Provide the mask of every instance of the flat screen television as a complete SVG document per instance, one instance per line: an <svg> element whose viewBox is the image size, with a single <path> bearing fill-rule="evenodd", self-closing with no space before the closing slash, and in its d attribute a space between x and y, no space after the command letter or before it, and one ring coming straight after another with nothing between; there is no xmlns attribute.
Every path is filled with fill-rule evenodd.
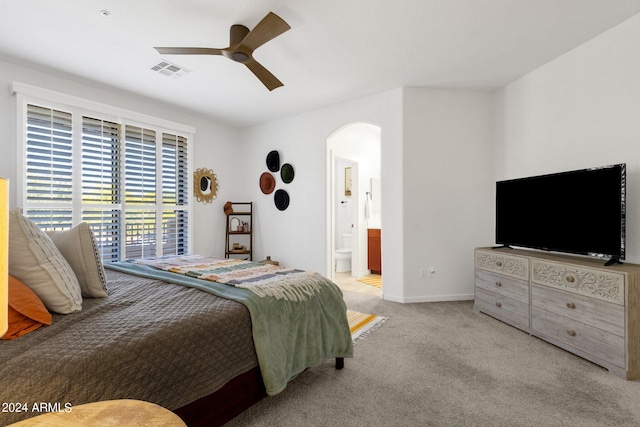
<svg viewBox="0 0 640 427"><path fill-rule="evenodd" d="M607 265L622 261L625 255L626 212L626 164L613 165L496 182L496 243L505 246L513 246L609 258Z"/></svg>

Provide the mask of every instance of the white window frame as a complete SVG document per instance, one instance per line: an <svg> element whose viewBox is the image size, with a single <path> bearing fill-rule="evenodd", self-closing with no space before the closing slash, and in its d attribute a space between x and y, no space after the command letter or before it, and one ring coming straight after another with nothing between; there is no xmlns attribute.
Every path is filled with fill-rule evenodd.
<svg viewBox="0 0 640 427"><path fill-rule="evenodd" d="M162 152L162 133L168 133L187 138L189 149L187 150L188 206L182 210L188 211L188 253L193 253L193 195L191 190L193 186L193 157L196 131L194 127L101 103L19 82L11 82L9 91L16 97L16 139L17 143L16 160L18 206L27 206L26 183L26 170L25 163L27 152L26 135L27 105L32 104L72 113L72 127L82 129L82 116L88 116L116 123L123 128L127 125L156 130L156 157L161 160ZM75 195L81 194L82 155L76 155L82 147L81 133L74 132L73 137L73 195L71 206L74 225L82 222L82 198ZM157 191L156 208L156 227L162 228L162 211L175 208L174 205L163 205L162 191ZM143 209L144 205L137 205L127 208L123 198L121 206L122 211ZM124 238L122 226L121 233L122 250L121 257L126 258ZM157 256L162 254L162 244L156 243Z"/></svg>

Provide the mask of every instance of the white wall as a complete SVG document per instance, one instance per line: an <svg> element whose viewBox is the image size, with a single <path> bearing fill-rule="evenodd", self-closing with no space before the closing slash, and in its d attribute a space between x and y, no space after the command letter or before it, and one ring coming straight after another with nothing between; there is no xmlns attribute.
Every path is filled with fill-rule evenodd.
<svg viewBox="0 0 640 427"><path fill-rule="evenodd" d="M381 129L382 237L384 298L398 302L429 301L473 298L473 247L490 244L493 237L492 200L493 177L492 146L493 103L489 93L406 88L370 97L364 98L248 129L242 135L247 163L250 169L250 197L257 201L259 224L256 251L258 257L269 255L285 264L328 274L326 220L325 177L327 160L323 157L327 137L342 126L352 122L365 122L378 125ZM284 212L276 211L271 197L261 194L257 184L259 175L264 171L266 154L273 148L296 167L296 179L287 188L291 195L291 206ZM420 277L420 270L430 266L437 268L436 277L429 279Z"/></svg>
<svg viewBox="0 0 640 427"><path fill-rule="evenodd" d="M493 240L493 160L492 141L493 101L490 93L417 88L404 88L404 159L402 171L404 175L404 259L405 287L402 302L408 302L473 299L474 273L473 249L477 246L490 245ZM435 275L429 276L430 267L435 268ZM385 205L383 213L394 208ZM422 277L422 270L427 270L427 277Z"/></svg>
<svg viewBox="0 0 640 427"><path fill-rule="evenodd" d="M389 206L402 206L402 173L398 173L402 168L402 90L398 89L380 94L351 101L247 129L242 132L243 156L247 165L245 178L247 191L242 196L256 202L257 226L255 240L255 259L262 259L268 255L284 264L328 275L331 267L327 257L328 240L327 233L327 204L326 195L327 181L327 138L346 124L357 122L371 123L381 127L381 169L382 197ZM383 207L382 229L386 230L382 240L384 295L401 299L403 282L402 209L392 209L387 212ZM294 182L285 185L278 176L276 188L286 188L292 198L288 210L279 211L274 207L272 195L263 195L259 188L258 181L260 174L266 170L265 159L270 150L279 150L282 162L293 163L295 170Z"/></svg>
<svg viewBox="0 0 640 427"><path fill-rule="evenodd" d="M381 159L384 298L402 302L468 298L473 294L473 247L493 244L495 180L607 164L625 162L628 168L627 261L640 264L640 196L640 150L640 16L636 16L533 72L493 94L418 88L397 89L239 131L222 126L183 111L87 82L82 82L6 62L0 62L0 88L16 80L197 127L194 167L212 168L220 180L220 195L212 205L195 204L196 229L194 235L196 252L222 255L224 219L221 208L226 200L252 200L256 202L255 260L270 255L284 264L326 274L328 269L326 228L327 138L344 125L355 122L371 123L381 127ZM272 196L262 195L257 181L266 168L265 158L270 150L279 150L282 161L294 164L295 180L285 186L278 176L276 188L287 188L292 201L286 212L275 209ZM0 176L15 177L15 122L13 100L6 89L0 91ZM421 269L433 266L437 270L434 278L420 278Z"/></svg>
<svg viewBox="0 0 640 427"><path fill-rule="evenodd" d="M239 187L234 166L229 160L233 156L238 144L238 131L195 116L189 112L105 87L88 82L79 82L67 77L4 61L0 61L0 154L0 175L15 181L17 160L16 145L16 122L14 96L9 93L9 86L12 80L67 94L195 127L194 169L201 168L212 169L217 175L221 186L217 199L211 204L194 203L194 214L195 232L191 235L194 240L194 251L203 254L224 255L224 243L225 219L222 207L226 200L231 199ZM14 185L11 185L10 206L15 206L16 197Z"/></svg>
<svg viewBox="0 0 640 427"><path fill-rule="evenodd" d="M496 93L496 107L498 114L495 159L495 179L499 180L618 163L627 163L627 249L626 258L628 262L640 263L640 25L640 14L525 76ZM573 201L580 207L589 201Z"/></svg>
<svg viewBox="0 0 640 427"><path fill-rule="evenodd" d="M336 130L350 122L373 122L384 127L382 155L389 171L401 170L402 152L401 89L395 90L241 131L217 124L186 111L88 81L82 81L51 71L0 60L0 97L0 175L16 180L16 124L14 98L9 92L11 82L16 81L195 127L194 168L210 168L217 174L220 190L217 199L211 204L194 203L194 252L223 256L225 217L221 206L228 200L239 201L256 200L256 233L254 259L258 260L270 255L288 265L326 274L327 268L325 231L326 227L326 139ZM261 194L258 184L259 175L266 170L265 155L272 149L280 150L282 163L291 162L295 169L295 180L286 186L291 196L290 208L282 212L275 208L272 197ZM388 252L386 274L388 280L386 288L390 295L402 295L402 210L392 210L386 217L390 231L382 243L383 251ZM386 179L382 175L382 193L392 206L402 206L402 193L395 190L402 187L402 175L394 172ZM10 198L16 200L14 187ZM278 189L284 186L278 177Z"/></svg>

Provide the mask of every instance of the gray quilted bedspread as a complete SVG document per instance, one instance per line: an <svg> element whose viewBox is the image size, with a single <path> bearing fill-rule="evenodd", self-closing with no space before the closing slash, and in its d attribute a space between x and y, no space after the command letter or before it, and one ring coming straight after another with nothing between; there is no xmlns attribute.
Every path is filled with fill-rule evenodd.
<svg viewBox="0 0 640 427"><path fill-rule="evenodd" d="M195 289L107 270L109 293L108 298L85 298L82 311L74 314L53 316L53 324L11 341L0 340L0 426L40 414L32 409L41 403L57 405L64 409L66 404L77 405L93 401L128 398L149 401L170 409L175 409L217 390L232 378L253 368L258 364L253 343L249 310L242 304Z"/></svg>

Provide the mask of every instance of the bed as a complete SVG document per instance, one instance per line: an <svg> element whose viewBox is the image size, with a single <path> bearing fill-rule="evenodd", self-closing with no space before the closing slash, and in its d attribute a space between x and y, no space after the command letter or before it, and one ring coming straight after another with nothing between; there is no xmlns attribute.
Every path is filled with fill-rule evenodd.
<svg viewBox="0 0 640 427"><path fill-rule="evenodd" d="M319 275L298 270L247 262L195 256L104 264L108 296L103 298L82 298L82 310L68 314L53 314L52 324L10 341L0 341L0 421L3 425L38 415L42 403L50 410L101 400L134 399L152 402L174 411L190 426L222 424L263 397L281 392L297 374L328 359L336 358L336 367L341 369L344 358L352 356L352 344L341 292L336 285Z"/></svg>

